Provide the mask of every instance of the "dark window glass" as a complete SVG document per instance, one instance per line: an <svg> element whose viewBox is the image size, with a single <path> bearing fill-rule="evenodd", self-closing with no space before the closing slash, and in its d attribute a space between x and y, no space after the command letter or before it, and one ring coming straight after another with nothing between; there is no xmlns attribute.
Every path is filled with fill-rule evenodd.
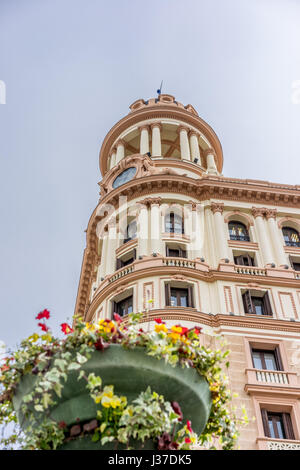
<svg viewBox="0 0 300 470"><path fill-rule="evenodd" d="M130 296L118 302L115 302L114 305L114 312L120 314L118 315L123 316L133 312L133 296Z"/></svg>
<svg viewBox="0 0 300 470"><path fill-rule="evenodd" d="M171 306L176 306L187 307L188 305L188 289L185 289L171 288Z"/></svg>
<svg viewBox="0 0 300 470"><path fill-rule="evenodd" d="M293 263L293 269L297 271L300 271L300 263Z"/></svg>
<svg viewBox="0 0 300 470"><path fill-rule="evenodd" d="M136 168L134 167L130 167L125 170L119 175L116 177L112 185L114 189L126 183L132 179L135 175L136 171Z"/></svg>
<svg viewBox="0 0 300 470"><path fill-rule="evenodd" d="M274 351L252 350L252 356L254 368L258 369L269 370L279 370L276 358L275 353Z"/></svg>
<svg viewBox="0 0 300 470"><path fill-rule="evenodd" d="M283 423L283 419L282 414L278 414L268 413L268 422L270 433L270 438L286 439L286 435Z"/></svg>
<svg viewBox="0 0 300 470"><path fill-rule="evenodd" d="M262 419L264 430L265 436L275 439L285 439L294 440L295 438L290 414L285 412L271 412L265 409L261 409Z"/></svg>
<svg viewBox="0 0 300 470"><path fill-rule="evenodd" d="M126 232L126 236L124 240L124 244L125 243L131 240L136 238L137 234L137 225L135 220L131 222L130 222L127 227Z"/></svg>
<svg viewBox="0 0 300 470"><path fill-rule="evenodd" d="M283 232L283 236L285 241L285 245L288 246L300 247L300 243L299 234L295 229L287 227L283 227L282 232Z"/></svg>
<svg viewBox="0 0 300 470"><path fill-rule="evenodd" d="M246 253L245 255L235 256L234 258L235 264L239 265L250 266L255 266L254 259L248 255Z"/></svg>
<svg viewBox="0 0 300 470"><path fill-rule="evenodd" d="M183 220L181 216L172 212L168 214L167 214L165 218L165 232L170 233L176 233L183 234L184 232Z"/></svg>
<svg viewBox="0 0 300 470"><path fill-rule="evenodd" d="M250 239L248 231L245 225L239 222L238 222L233 221L228 224L230 240L246 241L250 241Z"/></svg>
<svg viewBox="0 0 300 470"><path fill-rule="evenodd" d="M171 248L167 246L166 249L166 256L169 257L177 257L186 258L186 250L184 250L181 248Z"/></svg>
<svg viewBox="0 0 300 470"><path fill-rule="evenodd" d="M261 297L257 297L252 295L250 291L247 291L242 295L245 313L251 314L262 315L272 315L272 311L270 303L268 294L267 292Z"/></svg>
<svg viewBox="0 0 300 470"><path fill-rule="evenodd" d="M254 308L256 314L258 315L262 315L265 313L264 310L264 305L263 298L259 297L252 297L252 301Z"/></svg>

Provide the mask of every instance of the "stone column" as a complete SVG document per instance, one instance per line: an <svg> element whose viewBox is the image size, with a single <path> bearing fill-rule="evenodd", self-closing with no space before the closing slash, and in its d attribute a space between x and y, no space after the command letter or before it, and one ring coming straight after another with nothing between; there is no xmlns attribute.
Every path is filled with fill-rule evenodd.
<svg viewBox="0 0 300 470"><path fill-rule="evenodd" d="M287 258L286 254L284 250L282 239L280 236L279 230L276 222L277 210L275 209L266 209L266 216L268 223L270 234L270 240L272 240L273 246L275 253L276 260L278 265L283 268L287 265Z"/></svg>
<svg viewBox="0 0 300 470"><path fill-rule="evenodd" d="M149 152L149 126L146 125L139 128L140 132L140 154L145 154Z"/></svg>
<svg viewBox="0 0 300 470"><path fill-rule="evenodd" d="M156 121L156 123L151 124L152 134L152 156L155 157L160 157L162 156L161 147L161 131L162 127L160 123Z"/></svg>
<svg viewBox="0 0 300 470"><path fill-rule="evenodd" d="M116 164L117 164L124 158L125 154L125 144L123 140L121 139L119 139L116 145L117 149L116 154Z"/></svg>
<svg viewBox="0 0 300 470"><path fill-rule="evenodd" d="M180 145L181 155L181 159L191 160L191 156L190 152L188 136L189 129L187 127L183 126L179 126L177 132L179 133L180 139Z"/></svg>
<svg viewBox="0 0 300 470"><path fill-rule="evenodd" d="M220 261L225 261L228 257L228 245L227 240L224 233L224 220L223 215L224 203L217 203L211 202L211 210L214 215L214 219L215 231L217 242L219 257Z"/></svg>
<svg viewBox="0 0 300 470"><path fill-rule="evenodd" d="M99 269L99 275L98 282L101 282L101 279L105 277L106 273L106 256L107 252L108 236L108 231L106 226L102 238L101 258L101 263Z"/></svg>
<svg viewBox="0 0 300 470"><path fill-rule="evenodd" d="M151 255L152 253L163 254L159 252L162 250L160 248L161 244L160 243L161 232L160 227L160 210L161 198L150 198L149 201L150 212L151 222L150 228L151 232Z"/></svg>
<svg viewBox="0 0 300 470"><path fill-rule="evenodd" d="M205 150L205 154L207 159L207 173L210 174L218 174L218 173L215 161L215 153L214 149L210 149L212 148Z"/></svg>
<svg viewBox="0 0 300 470"><path fill-rule="evenodd" d="M140 203L140 208L138 216L138 251L137 255L140 256L146 256L149 254L148 251L148 209L147 204L144 204L142 200Z"/></svg>
<svg viewBox="0 0 300 470"><path fill-rule="evenodd" d="M193 163L196 158L199 161L197 162L200 166L201 165L201 161L199 145L198 140L198 134L194 131L193 130L189 132L190 143L191 155L191 160Z"/></svg>
<svg viewBox="0 0 300 470"><path fill-rule="evenodd" d="M116 255L115 251L117 247L117 234L116 225L115 223L110 226L109 225L106 252L105 274L105 275L109 275L113 273L116 269Z"/></svg>
<svg viewBox="0 0 300 470"><path fill-rule="evenodd" d="M115 147L111 150L110 157L110 169L112 169L116 164L116 147Z"/></svg>
<svg viewBox="0 0 300 470"><path fill-rule="evenodd" d="M271 247L271 240L268 240L266 228L267 228L264 223L264 217L266 210L265 208L258 208L252 207L252 214L255 219L255 223L258 235L260 248L264 263L265 266L270 266L274 262Z"/></svg>
<svg viewBox="0 0 300 470"><path fill-rule="evenodd" d="M193 258L204 258L204 207L202 203L191 202L190 203L192 207L192 253Z"/></svg>

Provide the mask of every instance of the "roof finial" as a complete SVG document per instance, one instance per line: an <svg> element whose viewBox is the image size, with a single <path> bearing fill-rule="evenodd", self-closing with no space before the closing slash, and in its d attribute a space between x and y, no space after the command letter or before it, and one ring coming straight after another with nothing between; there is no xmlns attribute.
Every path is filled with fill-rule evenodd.
<svg viewBox="0 0 300 470"><path fill-rule="evenodd" d="M158 99L161 93L163 81L162 79L160 87L157 91L158 97Z"/></svg>

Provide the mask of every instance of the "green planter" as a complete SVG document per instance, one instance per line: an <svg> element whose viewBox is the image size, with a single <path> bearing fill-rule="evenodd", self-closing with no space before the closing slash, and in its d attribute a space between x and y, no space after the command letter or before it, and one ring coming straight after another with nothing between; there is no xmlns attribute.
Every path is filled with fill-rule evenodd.
<svg viewBox="0 0 300 470"><path fill-rule="evenodd" d="M160 394L168 401L175 401L180 404L185 420L191 420L193 429L197 434L201 434L209 417L211 405L211 399L209 387L205 378L199 375L194 368L184 368L180 366L173 367L162 360L158 360L146 354L144 348L137 348L128 350L119 345L112 344L105 351L95 351L90 359L81 368L88 374L92 372L101 377L104 385L114 385L114 390L117 395L123 395L127 397L129 403L148 387ZM77 381L78 372L71 371L64 385L61 398L56 397L57 404L51 411L52 418L58 421L63 421L69 426L81 422L92 420L96 416L96 412L99 408L90 397L84 380ZM31 392L38 377L26 374L20 383L13 400L19 421L25 431L28 423L24 418L20 409L24 395ZM65 443L64 448L100 448L99 443L85 442L87 438L79 439ZM109 444L103 448L114 448L114 444ZM36 416L40 415L34 411Z"/></svg>

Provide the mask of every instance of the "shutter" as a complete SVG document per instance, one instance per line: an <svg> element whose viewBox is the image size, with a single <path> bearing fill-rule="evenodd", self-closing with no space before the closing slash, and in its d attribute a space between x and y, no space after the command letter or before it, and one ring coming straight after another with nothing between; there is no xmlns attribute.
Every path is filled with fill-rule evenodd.
<svg viewBox="0 0 300 470"><path fill-rule="evenodd" d="M185 258L187 258L187 254L186 250L180 249L179 253L180 255L180 257Z"/></svg>
<svg viewBox="0 0 300 470"><path fill-rule="evenodd" d="M122 263L121 259L118 259L117 257L116 264L116 270L120 269L122 267Z"/></svg>
<svg viewBox="0 0 300 470"><path fill-rule="evenodd" d="M169 246L166 246L166 256L169 257L170 256L169 253Z"/></svg>
<svg viewBox="0 0 300 470"><path fill-rule="evenodd" d="M193 293L193 286L189 286L188 289L188 306L194 308Z"/></svg>
<svg viewBox="0 0 300 470"><path fill-rule="evenodd" d="M240 265L244 265L244 256L242 255L238 256L236 256L235 259L235 264Z"/></svg>
<svg viewBox="0 0 300 470"><path fill-rule="evenodd" d="M279 346L275 346L277 347L274 350L274 354L276 363L278 370L282 371L284 370L282 362L280 353L280 349Z"/></svg>
<svg viewBox="0 0 300 470"><path fill-rule="evenodd" d="M294 269L294 265L291 257L290 255L289 258L290 264L292 269Z"/></svg>
<svg viewBox="0 0 300 470"><path fill-rule="evenodd" d="M133 260L137 260L136 259L137 252L135 248L133 251Z"/></svg>
<svg viewBox="0 0 300 470"><path fill-rule="evenodd" d="M248 260L248 265L250 266L254 266L253 258L249 255L248 254L246 255Z"/></svg>
<svg viewBox="0 0 300 470"><path fill-rule="evenodd" d="M165 285L165 300L166 306L171 306L171 290L170 285L171 284L167 283Z"/></svg>
<svg viewBox="0 0 300 470"><path fill-rule="evenodd" d="M268 292L266 292L263 297L264 311L264 315L268 315L271 316L273 315L271 305L269 299Z"/></svg>
<svg viewBox="0 0 300 470"><path fill-rule="evenodd" d="M250 291L247 291L242 295L245 312L246 313L254 313L254 310L251 297Z"/></svg>
<svg viewBox="0 0 300 470"><path fill-rule="evenodd" d="M182 234L184 234L184 217L181 218L182 224Z"/></svg>
<svg viewBox="0 0 300 470"><path fill-rule="evenodd" d="M289 413L282 413L283 423L285 431L286 437L288 439L294 440L295 438L292 424L291 417Z"/></svg>
<svg viewBox="0 0 300 470"><path fill-rule="evenodd" d="M264 432L266 437L271 437L269 427L268 421L268 417L267 410L265 409L261 409L262 420Z"/></svg>

